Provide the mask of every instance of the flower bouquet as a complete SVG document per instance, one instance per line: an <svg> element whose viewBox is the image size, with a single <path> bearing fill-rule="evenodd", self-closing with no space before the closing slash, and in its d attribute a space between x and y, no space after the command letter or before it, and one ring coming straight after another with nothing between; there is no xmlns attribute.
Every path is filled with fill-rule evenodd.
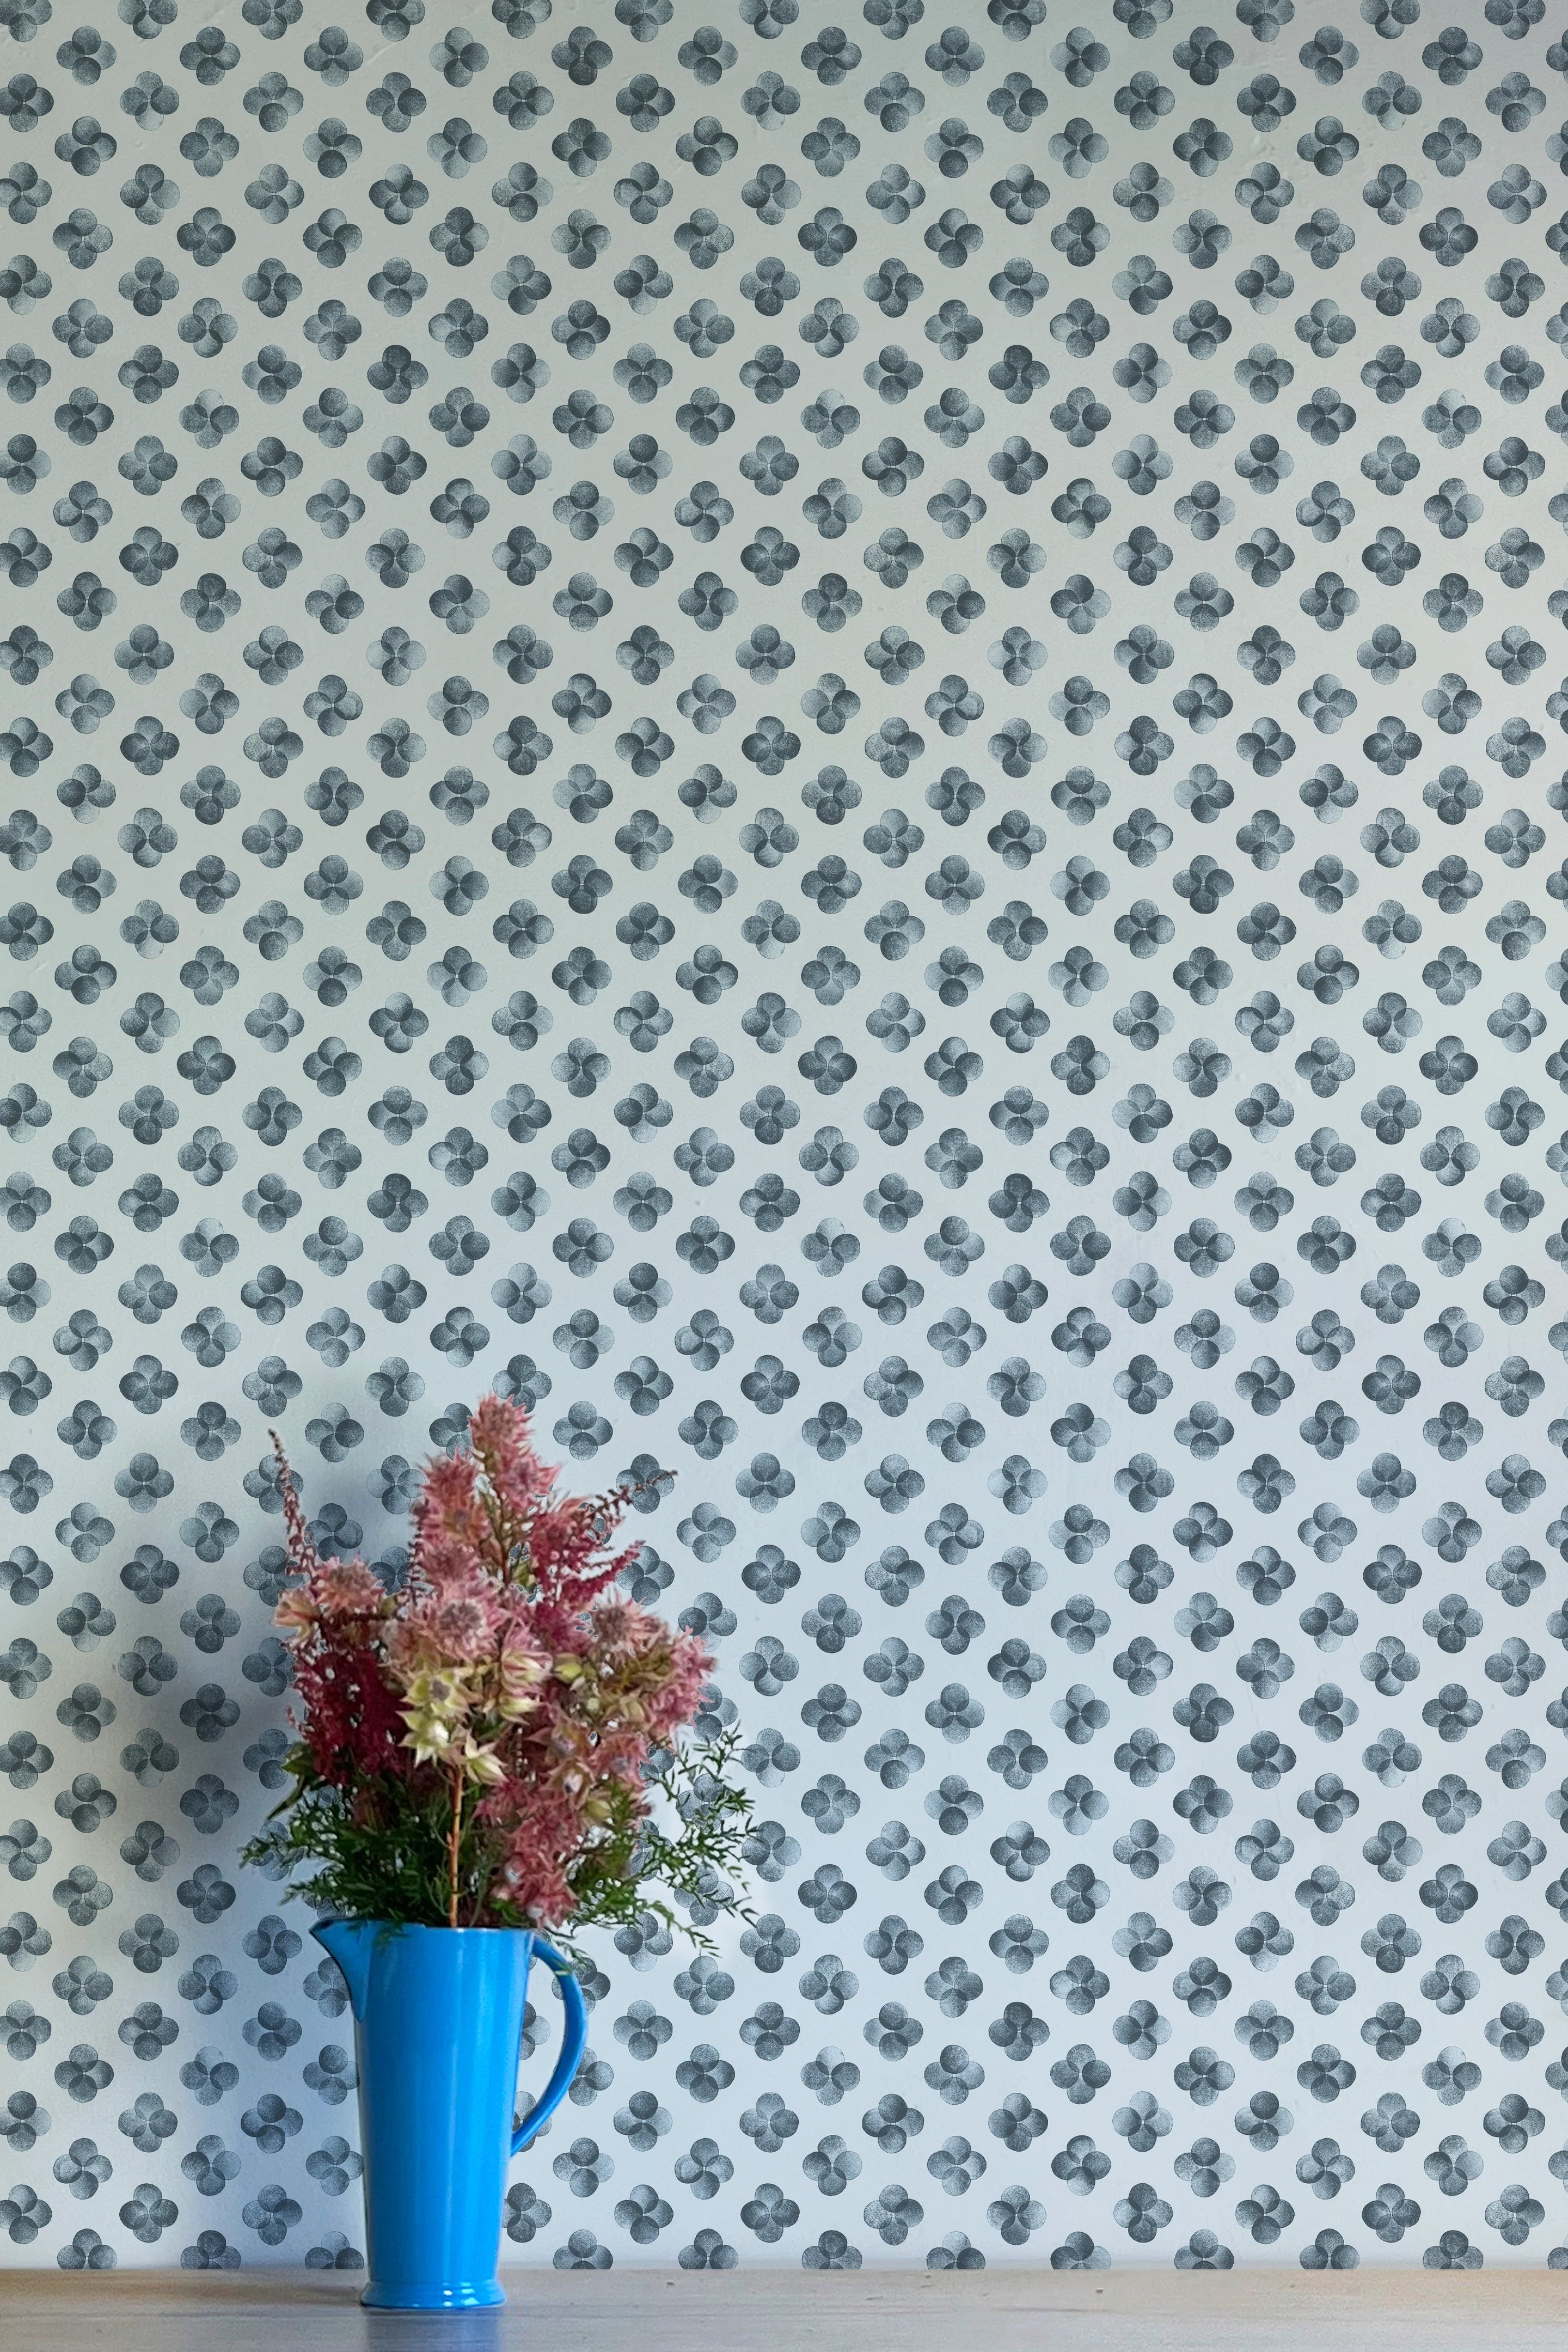
<svg viewBox="0 0 1568 2352"><path fill-rule="evenodd" d="M590 1926L633 1926L649 1913L708 1948L706 1924L723 1913L745 1917L735 1880L751 1825L750 1799L728 1776L736 1734L688 1739L713 1664L703 1645L630 1600L617 1581L640 1548L614 1542L630 1493L563 1496L533 1450L526 1412L491 1394L474 1411L465 1444L426 1465L414 1509L414 1539L405 1580L395 1591L363 1561L321 1559L277 1438L291 1572L275 1616L291 1648L298 1738L287 1759L290 1785L244 1857L276 1876L303 1873L293 1888L326 1916L315 1933L345 1970L357 2023L374 2303L416 2308L500 2300L493 2263L507 2157L538 2130L569 2086L586 2035L582 1994L570 1963L542 1937L548 1928L574 1945ZM531 1956L559 1974L568 2012L566 2042L551 2084L514 2137L511 2094ZM465 2148L455 2144L452 2121L465 2108L484 2110Z"/></svg>

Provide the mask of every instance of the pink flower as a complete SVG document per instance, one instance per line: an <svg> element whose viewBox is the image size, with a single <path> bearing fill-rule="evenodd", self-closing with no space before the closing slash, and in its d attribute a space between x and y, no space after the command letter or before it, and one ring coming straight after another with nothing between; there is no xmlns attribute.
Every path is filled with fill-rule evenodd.
<svg viewBox="0 0 1568 2352"><path fill-rule="evenodd" d="M668 1628L637 1603L618 1594L606 1596L595 1605L592 1621L597 1648L606 1655L633 1657L668 1636Z"/></svg>
<svg viewBox="0 0 1568 2352"><path fill-rule="evenodd" d="M321 1570L313 1580L313 1589L319 1611L325 1617L350 1617L383 1614L388 1597L384 1588L366 1563L357 1559L333 1563Z"/></svg>
<svg viewBox="0 0 1568 2352"><path fill-rule="evenodd" d="M462 1578L415 1601L402 1611L391 1638L390 1655L395 1670L402 1675L421 1669L477 1663L495 1650L500 1616L492 1581L472 1569Z"/></svg>
<svg viewBox="0 0 1568 2352"><path fill-rule="evenodd" d="M326 1619L358 1620L386 1615L389 1609L388 1596L380 1581L363 1560L318 1565L303 1581L284 1590L274 1612L274 1623L285 1630L300 1631Z"/></svg>
<svg viewBox="0 0 1568 2352"><path fill-rule="evenodd" d="M319 1614L318 1606L307 1583L285 1589L274 1611L273 1623L284 1632L302 1632L316 1623Z"/></svg>

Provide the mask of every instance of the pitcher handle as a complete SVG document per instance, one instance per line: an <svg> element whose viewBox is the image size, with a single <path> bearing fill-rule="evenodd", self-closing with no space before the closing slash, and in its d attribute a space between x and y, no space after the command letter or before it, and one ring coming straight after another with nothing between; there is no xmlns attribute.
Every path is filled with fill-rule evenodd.
<svg viewBox="0 0 1568 2352"><path fill-rule="evenodd" d="M552 1945L536 1936L532 1945L533 1955L551 1969L559 1980L565 2011L563 2045L543 2095L512 2136L510 2152L514 2157L528 2147L566 2096L587 2042L587 2009L578 1979L568 1961Z"/></svg>

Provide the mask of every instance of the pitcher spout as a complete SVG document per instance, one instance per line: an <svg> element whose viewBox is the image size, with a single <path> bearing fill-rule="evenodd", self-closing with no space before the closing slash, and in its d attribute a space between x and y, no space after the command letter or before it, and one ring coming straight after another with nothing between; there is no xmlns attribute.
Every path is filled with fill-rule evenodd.
<svg viewBox="0 0 1568 2352"><path fill-rule="evenodd" d="M363 2022L365 2012L372 1948L377 1930L376 1923L339 1919L320 1920L310 1930L340 1969L347 1984L352 2009L355 2017Z"/></svg>

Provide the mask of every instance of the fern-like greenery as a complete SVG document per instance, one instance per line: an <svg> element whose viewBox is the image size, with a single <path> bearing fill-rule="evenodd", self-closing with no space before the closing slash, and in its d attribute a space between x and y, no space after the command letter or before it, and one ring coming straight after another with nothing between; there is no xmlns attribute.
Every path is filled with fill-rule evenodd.
<svg viewBox="0 0 1568 2352"><path fill-rule="evenodd" d="M703 1922L720 1914L752 1919L729 1880L744 1867L744 1846L753 1826L751 1797L726 1776L740 1738L731 1730L655 1759L639 1794L624 1781L608 1784L609 1815L580 1850L569 1869L574 1907L551 1934L575 1959L587 1958L579 1938L585 1928L632 1925L650 1915L704 1951L715 1948ZM305 1874L284 1891L332 1916L433 1926L449 1924L451 1782L438 1772L383 1776L349 1792L321 1779L302 1744L286 1759L291 1784L242 1857L275 1876ZM500 1856L495 1840L477 1819L478 1790L464 1809L458 1850L459 1917L468 1917L484 1903ZM533 1923L490 1897L488 1917L498 1926L526 1927Z"/></svg>

